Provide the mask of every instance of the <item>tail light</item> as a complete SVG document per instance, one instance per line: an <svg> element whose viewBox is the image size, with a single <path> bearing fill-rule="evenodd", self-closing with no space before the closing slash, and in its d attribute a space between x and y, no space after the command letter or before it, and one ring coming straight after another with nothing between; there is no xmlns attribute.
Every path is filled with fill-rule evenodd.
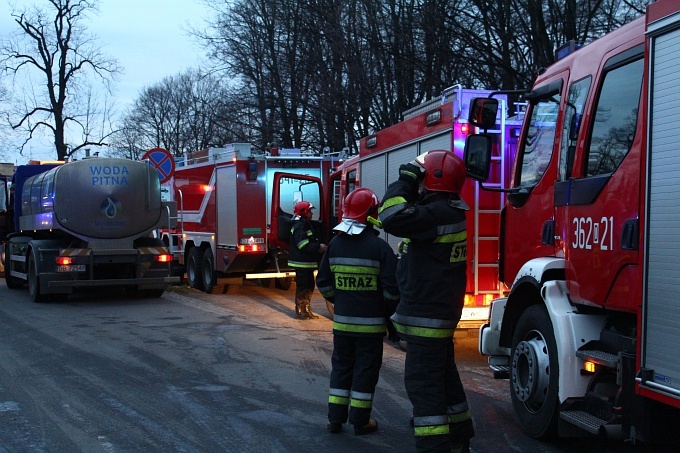
<svg viewBox="0 0 680 453"><path fill-rule="evenodd" d="M55 259L55 263L58 265L70 265L75 263L75 259L73 257L65 256L60 256L56 258Z"/></svg>
<svg viewBox="0 0 680 453"><path fill-rule="evenodd" d="M156 256L156 261L158 262L165 263L172 262L174 258L172 254L162 254Z"/></svg>

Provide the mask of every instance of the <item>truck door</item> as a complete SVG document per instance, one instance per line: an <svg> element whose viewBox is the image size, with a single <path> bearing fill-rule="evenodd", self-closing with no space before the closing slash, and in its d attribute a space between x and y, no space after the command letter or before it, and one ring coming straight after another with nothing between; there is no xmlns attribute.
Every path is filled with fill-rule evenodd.
<svg viewBox="0 0 680 453"><path fill-rule="evenodd" d="M640 149L642 142L641 134L636 134L643 73L642 45L608 59L602 68L599 83L594 84L588 124L585 139L575 158L572 177L566 183L567 188L563 193L567 206L560 221L563 222L565 259L567 263L566 277L571 299L578 303L620 306L626 302L633 311L637 302L630 289L635 271L633 265L638 264L638 217L640 198ZM629 293L617 295L617 289Z"/></svg>
<svg viewBox="0 0 680 453"><path fill-rule="evenodd" d="M328 218L322 192L322 183L320 179L313 176L281 172L274 172L271 208L271 218L269 246L277 246L288 250L289 246L291 221L294 210L294 206L297 201L309 201L315 208L313 212L313 221L322 223L320 231L327 232L327 222L323 220ZM327 242L328 236L323 239Z"/></svg>
<svg viewBox="0 0 680 453"><path fill-rule="evenodd" d="M562 87L564 82L568 77L568 71L564 71L536 87L528 97L529 103L525 124L518 150L518 157L512 186L520 191L508 195L507 204L501 216L504 240L502 257L500 265L501 279L506 285L511 286L521 266L529 259L545 256L553 256L555 252L553 242L545 241L544 237L553 225L554 209L554 184L557 172L553 157L556 140L559 136L557 127L560 108Z"/></svg>

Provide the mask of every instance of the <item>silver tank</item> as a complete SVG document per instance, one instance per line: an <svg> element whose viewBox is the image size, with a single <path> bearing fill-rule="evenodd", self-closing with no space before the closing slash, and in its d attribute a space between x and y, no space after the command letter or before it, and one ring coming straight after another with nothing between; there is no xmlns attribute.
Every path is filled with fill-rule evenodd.
<svg viewBox="0 0 680 453"><path fill-rule="evenodd" d="M68 163L27 179L22 189L22 211L19 224L22 230L40 230L61 229L83 239L119 239L139 236L154 228L160 219L161 211L160 183L157 171L147 163L117 158L94 158Z"/></svg>

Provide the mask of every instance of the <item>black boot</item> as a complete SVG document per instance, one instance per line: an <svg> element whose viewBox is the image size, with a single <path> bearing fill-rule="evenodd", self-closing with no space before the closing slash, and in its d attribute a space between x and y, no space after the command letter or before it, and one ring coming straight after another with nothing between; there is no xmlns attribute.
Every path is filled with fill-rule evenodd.
<svg viewBox="0 0 680 453"><path fill-rule="evenodd" d="M296 300L295 303L296 318L299 319L309 319L309 318L304 309L304 304Z"/></svg>
<svg viewBox="0 0 680 453"><path fill-rule="evenodd" d="M303 305L303 310L305 314L308 317L305 319L317 319L320 317L311 311L310 304L308 301Z"/></svg>

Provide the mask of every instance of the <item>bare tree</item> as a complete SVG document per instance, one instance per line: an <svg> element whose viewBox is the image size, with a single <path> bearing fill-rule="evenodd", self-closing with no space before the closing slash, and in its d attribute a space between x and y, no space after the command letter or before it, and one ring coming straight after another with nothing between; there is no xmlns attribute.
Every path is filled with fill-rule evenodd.
<svg viewBox="0 0 680 453"><path fill-rule="evenodd" d="M232 126L238 121L239 113L232 106L232 95L210 74L203 74L195 70L189 70L179 74L167 77L155 85L143 89L138 98L123 118L121 127L113 141L119 153L137 156L144 150L156 147L165 148L177 157L184 156L189 152L221 145L238 138L238 127Z"/></svg>
<svg viewBox="0 0 680 453"><path fill-rule="evenodd" d="M358 138L396 123L406 109L439 95L446 87L459 83L469 88L510 89L528 88L539 70L553 62L556 49L571 40L584 44L633 19L652 0L509 0L505 1L473 0L238 0L202 0L216 11L207 28L193 32L207 46L215 65L231 77L239 96L230 98L232 109L242 114L234 124L240 124L242 135L252 135L255 143L263 146L273 140L283 146L318 149L326 145L335 150L345 146L356 148Z"/></svg>
<svg viewBox="0 0 680 453"><path fill-rule="evenodd" d="M97 79L107 91L120 69L116 61L103 55L96 41L87 31L83 24L89 12L96 9L96 0L47 0L47 8L32 7L13 12L12 16L20 30L3 42L0 51L0 61L5 72L11 74L15 83L18 109L8 118L13 129L25 129L26 137L21 149L39 132L46 129L53 135L57 159L63 160L83 147L103 145L112 131L107 125L110 118L111 107L106 101L101 102L90 83Z"/></svg>

